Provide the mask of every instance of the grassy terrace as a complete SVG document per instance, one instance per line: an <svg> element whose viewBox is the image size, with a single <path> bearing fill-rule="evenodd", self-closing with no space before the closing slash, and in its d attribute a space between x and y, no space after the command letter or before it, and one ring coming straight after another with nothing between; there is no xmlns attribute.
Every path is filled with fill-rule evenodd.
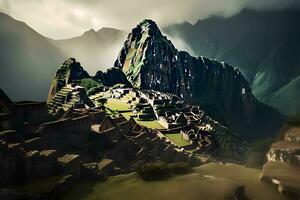
<svg viewBox="0 0 300 200"><path fill-rule="evenodd" d="M179 147L183 147L184 146L190 145L190 143L189 142L184 140L181 138L181 134L179 133L173 133L171 134L165 134L165 136L171 140L173 142Z"/></svg>
<svg viewBox="0 0 300 200"><path fill-rule="evenodd" d="M139 120L135 117L134 116L135 121L139 124L148 128L155 129L161 129L165 128L163 126L159 124L157 120L147 121L141 121ZM131 118L130 117L131 114L132 116L132 112L126 112L121 114L127 119Z"/></svg>
<svg viewBox="0 0 300 200"><path fill-rule="evenodd" d="M68 200L96 200L100 199L111 200L138 200L142 199L146 200L167 199L176 199L180 200L197 199L212 199L216 200L233 199L233 195L236 188L241 185L245 186L247 197L251 199L260 200L270 199L275 200L284 200L285 198L278 193L274 187L259 180L260 170L252 169L237 165L223 165L212 163L195 168L190 174L185 175L175 176L167 180L159 181L146 182L137 177L134 173L126 175L111 177L105 183L100 183L82 182L74 186L71 190L66 192L62 198Z"/></svg>
<svg viewBox="0 0 300 200"><path fill-rule="evenodd" d="M105 103L105 107L107 107L113 110L121 111L124 110L128 110L129 108L128 104L127 104L123 101L122 100L114 99L110 98L112 99L108 99L106 105Z"/></svg>
<svg viewBox="0 0 300 200"><path fill-rule="evenodd" d="M137 123L148 128L155 129L163 129L164 127L159 124L156 120L152 121L144 121L136 120Z"/></svg>

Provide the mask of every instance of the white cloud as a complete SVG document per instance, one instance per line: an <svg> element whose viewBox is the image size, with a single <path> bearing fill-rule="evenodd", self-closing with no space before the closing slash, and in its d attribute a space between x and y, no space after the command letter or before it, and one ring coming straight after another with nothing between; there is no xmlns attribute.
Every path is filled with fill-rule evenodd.
<svg viewBox="0 0 300 200"><path fill-rule="evenodd" d="M234 14L246 7L258 9L277 9L292 6L300 6L300 0L175 0L125 0L127 1L119 0L50 0L0 0L0 10L9 14L17 19L25 22L39 32L51 38L66 38L82 34L83 32L92 28L96 30L105 27L114 27L128 30L133 27L141 20L147 18L155 20L161 27L172 23L178 23L186 21L193 23L198 19L202 19L214 14L216 15L229 16Z"/></svg>

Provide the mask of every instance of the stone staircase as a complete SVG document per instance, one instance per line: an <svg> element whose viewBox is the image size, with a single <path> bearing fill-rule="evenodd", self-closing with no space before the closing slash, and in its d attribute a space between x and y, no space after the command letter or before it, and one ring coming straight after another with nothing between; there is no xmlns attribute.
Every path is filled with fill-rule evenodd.
<svg viewBox="0 0 300 200"><path fill-rule="evenodd" d="M80 93L81 92L77 90L77 87L73 87L69 85L67 85L60 90L48 104L48 109L50 113L55 113L61 108L65 111L69 110L71 108L77 104L77 103L81 103Z"/></svg>

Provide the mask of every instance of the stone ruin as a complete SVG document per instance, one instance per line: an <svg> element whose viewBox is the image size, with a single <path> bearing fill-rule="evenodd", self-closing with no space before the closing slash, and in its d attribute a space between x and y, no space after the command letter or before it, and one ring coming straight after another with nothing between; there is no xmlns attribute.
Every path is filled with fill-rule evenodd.
<svg viewBox="0 0 300 200"><path fill-rule="evenodd" d="M288 196L293 199L300 199L300 177L299 173L300 169L300 130L299 126L289 126L284 132L283 139L272 144L267 154L268 161L264 165L261 176L261 180L269 182L277 187L278 191L283 194Z"/></svg>

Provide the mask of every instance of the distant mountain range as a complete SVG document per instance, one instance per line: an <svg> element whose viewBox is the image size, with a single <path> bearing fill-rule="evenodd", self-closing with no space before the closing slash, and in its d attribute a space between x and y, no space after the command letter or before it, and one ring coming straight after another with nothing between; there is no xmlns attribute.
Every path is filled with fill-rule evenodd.
<svg viewBox="0 0 300 200"><path fill-rule="evenodd" d="M115 59L122 44L125 39L125 32L116 29L104 28L97 31L91 30L86 32L81 36L76 37L64 40L54 40L43 36L24 23L16 20L4 13L0 13L0 58L1 62L0 83L0 87L15 101L27 99L28 100L46 100L50 84L58 65L69 57L75 57L82 62L83 66L90 72L95 73L100 69L105 69L112 66Z"/></svg>
<svg viewBox="0 0 300 200"><path fill-rule="evenodd" d="M213 17L199 21L194 25L187 23L172 25L164 28L163 31L171 36L180 38L189 45L196 55L208 57L220 61L224 61L240 69L246 79L250 82L254 95L260 100L279 109L283 112L290 115L295 115L300 112L300 101L295 100L299 98L300 88L298 83L300 78L300 28L299 24L300 16L300 11L293 10L273 11L262 12L251 10L243 10L242 12L229 18Z"/></svg>
<svg viewBox="0 0 300 200"><path fill-rule="evenodd" d="M45 37L36 32L23 22L17 21L5 14L0 13L0 59L1 63L0 82L1 87L12 100L37 100L46 99L50 83L58 64L61 63L65 56L62 52Z"/></svg>
<svg viewBox="0 0 300 200"><path fill-rule="evenodd" d="M122 45L126 38L127 32L112 28L103 28L97 31L93 29L86 32L80 36L68 39L60 40L51 40L51 42L65 54L74 57L80 61L87 71L94 74L99 70L104 70L108 68L112 67L114 61L122 46Z"/></svg>

